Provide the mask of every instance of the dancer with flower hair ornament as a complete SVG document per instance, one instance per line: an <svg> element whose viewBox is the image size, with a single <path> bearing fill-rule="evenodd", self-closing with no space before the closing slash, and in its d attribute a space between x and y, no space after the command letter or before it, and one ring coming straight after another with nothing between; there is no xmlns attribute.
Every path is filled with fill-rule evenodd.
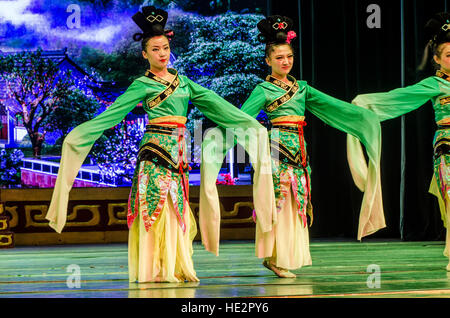
<svg viewBox="0 0 450 318"><path fill-rule="evenodd" d="M429 39L424 57L426 63L428 58L428 52L431 51L436 68L436 75L428 77L416 84L382 93L375 93L358 95L352 102L354 104L365 109L369 109L378 115L380 122L398 117L417 109L430 100L432 101L435 114L435 119L437 127L433 142L434 150L434 171L430 185L429 192L437 197L443 223L446 228L446 244L444 250L444 255L450 258L450 133L450 13L444 12L437 14L426 23L425 30ZM351 136L347 136L347 140L349 157L355 158L352 168L352 174L363 183L366 172L366 166L360 143ZM450 260L446 268L450 272Z"/></svg>
<svg viewBox="0 0 450 318"><path fill-rule="evenodd" d="M309 237L307 215L310 215L310 226L313 219L311 200L311 174L303 131L306 124L304 114L306 109L330 126L354 136L365 145L369 158L369 168L364 176L365 180L360 189L365 192L360 213L358 240L385 227L379 173L381 131L377 116L373 113L327 95L308 85L306 81L298 81L290 75L294 60L294 51L290 42L296 38L292 20L287 17L275 15L262 20L257 25L260 32L257 39L266 44L265 59L272 72L265 81L257 85L240 109L255 118L263 109L271 122L272 128L269 133L272 153L272 172L275 189L277 212L277 223L270 232L263 232L259 218L256 214L256 236L255 243L256 257L264 259L262 264L281 278L292 278L297 276L290 271L312 264L309 246ZM217 207L214 202L200 201L200 229L207 249L217 254L219 241L218 235L217 212L210 214ZM228 149L234 146L235 140L224 138L222 143L205 138L203 149L210 149L203 156L209 156L212 148L217 147L216 159L207 161L221 163ZM220 165L204 164L201 168L214 175L209 179L202 177L200 191L213 183L220 169ZM224 130L218 127L210 131L211 135L225 134Z"/></svg>
<svg viewBox="0 0 450 318"><path fill-rule="evenodd" d="M242 144L247 150L256 170L254 190L256 213L263 222L264 231L271 231L276 211L270 164L270 148L268 142L267 130L253 118L238 109L213 92L195 83L175 70L167 67L170 56L170 39L174 32L164 29L169 14L165 11L151 6L147 6L133 16L133 21L144 31L133 36L136 41L142 41L142 56L149 61L150 68L145 75L136 79L126 91L104 112L93 119L74 128L64 140L60 167L51 202L46 218L50 221L50 226L60 233L66 223L69 192L80 167L96 140L102 135L103 131L116 125L141 101L148 116L149 122L140 144L137 164L129 197L127 218L129 229L128 253L129 275L129 282L169 282L198 281L192 258L193 251L192 243L197 231L197 226L189 204L188 164L186 138L184 133L189 100L207 117L223 128L251 127L255 133L251 135L249 143L257 146L249 149L248 144Z"/></svg>

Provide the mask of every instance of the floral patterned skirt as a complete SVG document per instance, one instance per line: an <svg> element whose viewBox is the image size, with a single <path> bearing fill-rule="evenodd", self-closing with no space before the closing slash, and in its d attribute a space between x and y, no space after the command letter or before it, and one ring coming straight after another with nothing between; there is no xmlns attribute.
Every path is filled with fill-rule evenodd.
<svg viewBox="0 0 450 318"><path fill-rule="evenodd" d="M197 226L188 201L188 177L187 164L184 139L180 138L180 134L174 133L175 128L152 125L148 125L140 146L137 166L135 172L128 202L128 211L127 216L129 231L129 282L171 282L198 281L193 265L192 256L193 252L192 242L197 232Z"/></svg>
<svg viewBox="0 0 450 318"><path fill-rule="evenodd" d="M194 215L188 206L189 213L185 219L186 231L183 231L179 223L170 193L158 217L151 227L147 231L142 214L135 219L129 231L128 252L129 282L178 282L189 281L194 282L199 281L195 272L192 258L193 252L192 242L197 232L197 227Z"/></svg>
<svg viewBox="0 0 450 318"><path fill-rule="evenodd" d="M308 226L304 226L298 214L298 206L293 194L292 190L287 192L282 209L278 212L277 223L273 227L272 231L263 233L257 221L256 230L256 256L260 258L269 258L278 267L290 270L301 268L303 266L307 266L312 264L309 245L309 235Z"/></svg>
<svg viewBox="0 0 450 318"><path fill-rule="evenodd" d="M433 143L434 147L434 173L430 191L437 196L440 207L441 215L444 225L447 229L446 240L446 246L444 252L445 256L450 257L450 126L442 127L436 131Z"/></svg>
<svg viewBox="0 0 450 318"><path fill-rule="evenodd" d="M299 137L296 129L278 129L271 131L272 158L272 171L277 210L277 223L270 232L263 233L257 223L256 232L256 256L260 258L269 258L276 266L290 270L297 269L312 264L309 247L309 237L307 215L308 213L312 221L312 206L310 200L311 189L310 184L311 169L308 163L305 168L301 164Z"/></svg>

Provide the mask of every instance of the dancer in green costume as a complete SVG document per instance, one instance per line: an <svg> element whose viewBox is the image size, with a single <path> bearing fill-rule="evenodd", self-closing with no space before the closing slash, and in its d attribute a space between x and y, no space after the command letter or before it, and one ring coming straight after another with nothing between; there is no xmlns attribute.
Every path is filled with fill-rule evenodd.
<svg viewBox="0 0 450 318"><path fill-rule="evenodd" d="M257 146L249 149L248 144L242 144L247 149L257 172L254 190L256 213L263 222L264 231L271 231L276 211L270 164L270 149L267 136L267 130L254 119L229 103L213 92L198 85L186 77L178 74L176 70L166 68L170 55L169 39L173 36L173 31L164 30L168 15L165 11L149 5L134 15L133 19L143 32L135 34L134 40L142 40L142 56L149 61L150 67L145 76L137 78L126 91L104 112L95 118L74 128L64 141L59 172L48 213L46 217L50 222L50 226L60 233L66 223L69 192L80 167L96 140L102 135L103 131L116 125L141 101L148 116L149 123L142 139L128 204L129 248L129 282L167 282L198 281L192 260L192 241L196 233L196 222L188 203L188 159L186 155L185 124L189 101L207 117L223 128L251 127L255 133L251 137L250 143Z"/></svg>
<svg viewBox="0 0 450 318"><path fill-rule="evenodd" d="M288 74L292 68L294 56L290 42L296 37L291 19L283 16L271 16L258 23L260 41L266 44L266 61L272 70L272 74L268 76L264 82L256 86L248 99L242 106L241 110L256 118L262 109L267 115L273 127L270 132L273 172L277 210L277 223L271 232L262 231L260 220L256 214L256 256L264 259L263 265L273 271L280 277L296 277L289 271L311 264L307 218L307 213L312 218L310 171L303 132L303 128L306 124L304 114L306 109L329 125L354 136L365 145L370 161L363 182L359 184L361 191L365 191L361 209L358 235L359 239L385 227L379 175L380 146L381 132L377 116L373 113L327 95L308 85L306 81L298 81ZM214 202L200 201L200 228L206 248L214 253L218 254L218 205ZM234 144L233 138L223 138L224 144L205 138L203 148L208 150L202 154L207 157L214 153L218 157L207 162L215 162L219 164L205 164L201 167L213 176L207 178L202 176L201 190L214 182L225 154ZM227 134L222 128L216 128L210 135ZM211 151L215 146L220 150L215 152ZM209 213L216 210L215 214Z"/></svg>
<svg viewBox="0 0 450 318"><path fill-rule="evenodd" d="M434 172L429 191L437 197L443 222L447 230L444 255L450 258L450 233L449 229L450 211L450 85L450 14L445 12L436 15L427 22L426 29L431 38L428 44L433 53L433 59L438 68L435 75L427 78L414 85L392 90L388 92L358 95L352 103L376 113L380 121L384 121L401 116L420 107L430 100L432 101L437 129L433 140L434 150ZM365 165L359 142L352 137L348 135L348 152L352 158L360 157L353 166L353 175L365 175ZM450 271L450 262L447 266L447 270Z"/></svg>

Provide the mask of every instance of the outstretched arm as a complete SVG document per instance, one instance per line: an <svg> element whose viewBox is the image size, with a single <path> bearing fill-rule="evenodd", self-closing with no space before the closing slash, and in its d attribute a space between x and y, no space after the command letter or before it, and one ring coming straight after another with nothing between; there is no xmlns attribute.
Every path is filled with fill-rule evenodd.
<svg viewBox="0 0 450 318"><path fill-rule="evenodd" d="M440 94L440 90L438 82L434 78L430 77L416 84L402 88L398 88L387 92L366 94L358 95L352 102L352 104L368 109L376 113L380 121L391 119L401 116L420 107L432 98Z"/></svg>
<svg viewBox="0 0 450 318"><path fill-rule="evenodd" d="M440 94L439 82L435 78L430 77L414 85L409 86L392 90L388 92L358 95L351 103L363 109L367 109L373 112L378 117L379 121L387 120L401 116L420 107L432 98ZM369 172L361 145L360 140L353 134L347 134L347 155L352 175L355 182L362 191L373 183L370 181L371 165L369 162Z"/></svg>
<svg viewBox="0 0 450 318"><path fill-rule="evenodd" d="M367 151L369 158L369 170L364 172L364 180L356 179L352 172L355 182L362 192L364 190L364 195L361 208L358 232L358 240L365 236L369 235L386 226L384 216L382 201L380 174L381 130L379 121L377 115L370 111L332 97L317 90L307 85L307 92L306 107L315 115L329 125L353 136L363 143Z"/></svg>
<svg viewBox="0 0 450 318"><path fill-rule="evenodd" d="M249 155L255 172L254 177L253 195L255 210L263 231L270 231L275 220L276 216L275 198L271 170L270 151L267 130L251 116L243 112L213 92L189 80L191 96L190 100L204 115L220 126L208 132L202 145L201 183L200 188L200 229L202 233L202 239L206 249L218 255L220 224L220 209L216 184L217 176L227 150L233 146L236 138L238 143L242 145Z"/></svg>
<svg viewBox="0 0 450 318"><path fill-rule="evenodd" d="M145 88L144 84L138 81L134 81L130 86L125 93L120 96L108 109L93 119L82 124L74 128L66 137L63 142L60 166L51 201L46 218L49 222L49 225L60 234L66 222L69 193L72 187L74 181L83 162L97 139L102 135L104 130L111 128L118 124L136 105L140 101L144 99L145 95Z"/></svg>

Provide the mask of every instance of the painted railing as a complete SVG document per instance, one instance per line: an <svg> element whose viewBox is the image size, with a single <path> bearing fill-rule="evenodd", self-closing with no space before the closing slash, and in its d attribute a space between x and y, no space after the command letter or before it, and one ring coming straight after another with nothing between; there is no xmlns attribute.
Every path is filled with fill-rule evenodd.
<svg viewBox="0 0 450 318"><path fill-rule="evenodd" d="M27 172L30 173L47 175L56 177L58 173L59 169L59 162L49 161L55 159L60 159L57 157L50 157L45 159L25 158L22 160L23 164L21 170L23 175L27 175ZM90 166L86 165L81 167L75 181L88 182L86 183L91 184L94 186L101 186L116 187L120 185L122 180L118 178L109 178L101 174L97 166Z"/></svg>

